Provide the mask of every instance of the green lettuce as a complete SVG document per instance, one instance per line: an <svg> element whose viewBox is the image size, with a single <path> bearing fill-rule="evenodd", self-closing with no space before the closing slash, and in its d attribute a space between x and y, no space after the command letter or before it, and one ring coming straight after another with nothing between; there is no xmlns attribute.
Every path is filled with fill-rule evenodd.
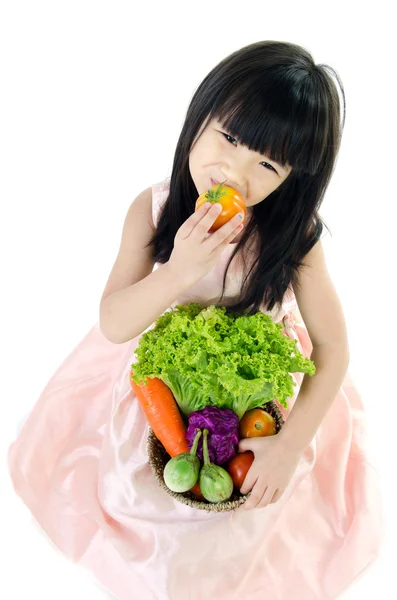
<svg viewBox="0 0 397 600"><path fill-rule="evenodd" d="M207 406L232 409L241 419L245 412L276 399L283 407L288 408L287 398L293 397L295 382L290 373L301 372L312 376L315 372L315 364L299 352L296 340L291 339L282 332L282 324L274 322L270 316L260 311L253 315L227 312L227 307L216 307L212 305L204 308L198 303L193 302L186 305L180 304L166 312L157 319L153 328L143 333L135 352L137 359L132 365L134 382L145 385L147 377L158 377L170 388L181 411L186 417L193 411L198 411Z"/></svg>

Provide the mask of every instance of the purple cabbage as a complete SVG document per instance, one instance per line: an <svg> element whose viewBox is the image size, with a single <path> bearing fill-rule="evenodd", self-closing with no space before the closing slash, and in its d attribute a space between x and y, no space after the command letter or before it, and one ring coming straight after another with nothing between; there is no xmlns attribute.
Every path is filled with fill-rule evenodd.
<svg viewBox="0 0 397 600"><path fill-rule="evenodd" d="M237 454L239 439L239 419L237 414L231 409L221 409L215 406L208 406L198 411L192 411L187 418L189 423L186 434L189 449L192 448L198 427L200 430L208 429L208 439L207 439L210 462L220 465L226 462ZM198 449L196 454L201 461L204 462L203 451L203 434L199 439Z"/></svg>

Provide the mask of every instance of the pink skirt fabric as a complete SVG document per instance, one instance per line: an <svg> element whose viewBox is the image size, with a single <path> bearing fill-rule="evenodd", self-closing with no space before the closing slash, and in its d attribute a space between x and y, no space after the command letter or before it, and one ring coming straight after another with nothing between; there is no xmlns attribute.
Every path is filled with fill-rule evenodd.
<svg viewBox="0 0 397 600"><path fill-rule="evenodd" d="M310 446L306 450L287 489L278 502L260 509L219 513L201 511L178 502L159 487L148 463L146 446L148 430L146 419L130 386L128 377L139 337L118 346L108 342L96 324L57 370L47 385L9 450L9 467L14 488L48 536L69 559L91 570L100 584L119 600L264 600L326 600L334 598L349 586L377 557L384 539L384 529L379 477L366 452L365 417L362 401L349 373ZM306 356L310 356L312 346L306 329L297 312L289 312L284 319L285 333L298 341L298 349ZM283 416L287 418L297 396L303 375L295 373L295 394Z"/></svg>

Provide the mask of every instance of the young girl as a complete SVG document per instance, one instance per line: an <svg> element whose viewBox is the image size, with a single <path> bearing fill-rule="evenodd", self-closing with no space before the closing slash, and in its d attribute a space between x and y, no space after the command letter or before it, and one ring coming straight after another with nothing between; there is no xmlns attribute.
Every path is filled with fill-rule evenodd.
<svg viewBox="0 0 397 600"><path fill-rule="evenodd" d="M343 127L338 91L325 65L316 65L308 51L294 44L262 40L232 53L210 72L193 95L176 148L171 177L142 191L131 204L125 219L120 248L101 299L99 320L52 377L8 453L13 486L50 538L72 560L92 570L99 582L119 600L247 600L272 599L321 600L336 598L378 555L383 535L378 476L367 455L362 401L348 373L349 353L345 322L340 302L326 268L321 241L323 223L318 212L336 164ZM253 450L255 458L240 491L251 493L243 506L232 512L207 512L182 504L161 489L150 469L146 446L149 425L129 384L129 373L140 337L168 307L193 301L228 306L232 310L264 311L283 324L285 334L294 338L301 353L314 361L317 373L310 378L295 372L295 393L283 415L286 422L277 436L241 441L240 451ZM246 201L247 217L243 225L237 216L213 233L208 232L218 214L217 207L204 205L195 213L195 203L199 195L220 181L238 190Z"/></svg>

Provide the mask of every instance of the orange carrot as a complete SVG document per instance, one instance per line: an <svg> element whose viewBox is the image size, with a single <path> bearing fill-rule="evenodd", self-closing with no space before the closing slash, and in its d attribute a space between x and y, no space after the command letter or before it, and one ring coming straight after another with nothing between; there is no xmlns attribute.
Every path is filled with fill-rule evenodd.
<svg viewBox="0 0 397 600"><path fill-rule="evenodd" d="M173 457L183 452L189 451L186 437L186 429L177 405L170 389L160 378L147 378L147 384L137 384L132 378L133 371L131 371L130 381L132 387L145 414L149 424L156 436L162 444L169 455Z"/></svg>
<svg viewBox="0 0 397 600"><path fill-rule="evenodd" d="M186 438L186 427L184 423L177 404L169 387L160 378L147 378L147 384L137 384L132 378L133 371L131 369L130 374L130 384L136 396L152 430L167 452L172 457L184 452L190 452ZM204 500L200 490L199 481L191 489L192 492Z"/></svg>

